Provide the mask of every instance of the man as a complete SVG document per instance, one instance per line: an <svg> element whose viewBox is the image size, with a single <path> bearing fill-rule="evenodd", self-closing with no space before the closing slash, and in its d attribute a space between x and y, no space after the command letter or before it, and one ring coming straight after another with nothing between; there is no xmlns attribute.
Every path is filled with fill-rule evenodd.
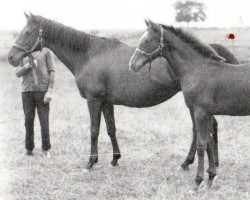
<svg viewBox="0 0 250 200"><path fill-rule="evenodd" d="M26 150L25 155L29 156L33 155L34 143L34 124L35 112L36 108L41 126L42 144L43 155L48 158L51 158L50 149L51 149L49 127L49 104L52 99L52 96L55 79L55 67L53 54L48 48L44 48L40 53L34 52L32 56L38 55L35 60L31 57L27 57L23 59L22 66L17 67L16 74L18 78L23 77L22 86L22 95L23 109L25 117L25 130L26 128L25 146Z"/></svg>

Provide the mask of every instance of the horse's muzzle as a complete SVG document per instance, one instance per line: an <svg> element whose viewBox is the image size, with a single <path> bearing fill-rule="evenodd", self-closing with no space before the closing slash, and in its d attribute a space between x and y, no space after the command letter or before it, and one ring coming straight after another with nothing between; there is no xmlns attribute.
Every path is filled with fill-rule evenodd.
<svg viewBox="0 0 250 200"><path fill-rule="evenodd" d="M8 56L8 61L12 66L16 67L20 64L22 59L22 55L17 54L16 50L13 48L9 51Z"/></svg>
<svg viewBox="0 0 250 200"><path fill-rule="evenodd" d="M138 66L137 68L135 64L130 62L129 67L130 70L136 73L140 70L139 69Z"/></svg>

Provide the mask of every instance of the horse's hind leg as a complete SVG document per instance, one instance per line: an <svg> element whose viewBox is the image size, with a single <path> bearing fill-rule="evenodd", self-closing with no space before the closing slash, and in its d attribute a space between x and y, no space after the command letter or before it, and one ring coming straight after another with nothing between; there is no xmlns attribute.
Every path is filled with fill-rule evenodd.
<svg viewBox="0 0 250 200"><path fill-rule="evenodd" d="M102 100L98 99L100 98L91 97L87 98L87 101L89 110L91 126L90 130L91 132L91 153L89 161L86 168L87 170L91 170L94 164L98 162L98 140L100 124L101 116L101 112Z"/></svg>
<svg viewBox="0 0 250 200"><path fill-rule="evenodd" d="M212 119L212 131L214 143L214 150L215 162L215 166L218 167L219 165L219 160L218 145L218 125L217 121L213 116Z"/></svg>
<svg viewBox="0 0 250 200"><path fill-rule="evenodd" d="M215 182L216 176L216 170L214 150L215 149L214 146L214 140L213 136L209 133L208 134L208 138L207 149L206 149L208 157L209 165L209 167L207 171L209 175L208 186L208 187L212 187L214 180Z"/></svg>
<svg viewBox="0 0 250 200"><path fill-rule="evenodd" d="M208 144L209 144L211 148L211 141L208 142L209 138L208 133L209 135L209 125L211 122L211 117L206 111L199 107L196 107L196 109L194 113L195 118L195 122L197 137L196 146L198 158L198 166L194 185L190 192L197 192L199 188L202 184L204 179L204 154ZM209 160L211 167L211 173L213 169L214 171L212 172L216 172L216 168L211 165L214 164L213 160Z"/></svg>
<svg viewBox="0 0 250 200"><path fill-rule="evenodd" d="M107 130L108 134L110 137L113 149L113 159L111 163L113 166L117 166L118 164L118 160L121 156L117 140L116 135L115 119L114 116L114 107L112 104L104 103L103 108L102 106L103 113L106 123Z"/></svg>
<svg viewBox="0 0 250 200"><path fill-rule="evenodd" d="M190 149L186 159L184 163L181 165L182 169L186 171L189 170L189 165L193 163L195 158L196 148L196 129L194 119L194 113L191 109L190 111L191 117L192 118L193 128L193 137Z"/></svg>
<svg viewBox="0 0 250 200"><path fill-rule="evenodd" d="M193 138L191 146L187 157L185 161L181 166L185 171L189 170L189 168L188 166L194 162L196 150L196 129L194 121L193 112L194 111L190 110L191 118L192 118L193 128ZM215 166L218 167L219 165L218 147L218 125L217 120L213 117L212 116L209 125L209 129L213 136L214 154L215 162Z"/></svg>

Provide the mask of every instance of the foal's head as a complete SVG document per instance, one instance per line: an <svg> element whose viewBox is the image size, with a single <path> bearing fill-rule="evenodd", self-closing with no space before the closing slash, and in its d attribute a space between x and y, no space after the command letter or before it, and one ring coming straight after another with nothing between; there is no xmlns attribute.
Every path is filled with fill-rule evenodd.
<svg viewBox="0 0 250 200"><path fill-rule="evenodd" d="M170 26L159 25L151 21L146 21L147 31L143 35L140 40L139 44L130 61L129 66L133 71L137 72L146 64L156 58L164 55L164 58L168 53L172 52L177 52L181 55L183 59L193 60L192 54L202 59L206 58L218 61L227 61L223 57L219 56L217 52L210 46L204 43L197 38L179 28L175 28Z"/></svg>
<svg viewBox="0 0 250 200"><path fill-rule="evenodd" d="M149 20L145 20L146 26L147 24L147 29L140 39L139 44L131 59L130 60L129 66L133 71L137 72L146 64L150 62L154 59L160 56L163 46L163 40L161 31L161 27L155 23Z"/></svg>
<svg viewBox="0 0 250 200"><path fill-rule="evenodd" d="M20 33L12 48L10 50L8 56L9 63L15 67L19 65L22 59L28 55L33 52L41 49L41 42L39 42L39 41L42 36L42 32L41 25L36 21L36 17L35 16L31 14L29 15L25 13L25 16L27 20L27 23Z"/></svg>

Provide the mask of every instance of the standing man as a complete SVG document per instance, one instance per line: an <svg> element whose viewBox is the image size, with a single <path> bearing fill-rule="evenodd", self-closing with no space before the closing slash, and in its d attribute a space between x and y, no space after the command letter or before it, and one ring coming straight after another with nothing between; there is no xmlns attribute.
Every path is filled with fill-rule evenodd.
<svg viewBox="0 0 250 200"><path fill-rule="evenodd" d="M49 104L52 99L53 90L55 79L55 67L53 53L48 48L43 48L43 50L38 54L38 52L34 52L32 56L38 55L36 58L36 60L31 57L27 57L23 59L22 66L17 67L16 74L18 78L23 77L22 86L22 97L23 109L25 117L25 127L26 131L25 144L26 151L25 154L29 156L33 155L34 143L34 124L35 112L37 108L37 111L41 127L42 145L43 155L48 158L51 158L50 149L51 149L49 127Z"/></svg>

